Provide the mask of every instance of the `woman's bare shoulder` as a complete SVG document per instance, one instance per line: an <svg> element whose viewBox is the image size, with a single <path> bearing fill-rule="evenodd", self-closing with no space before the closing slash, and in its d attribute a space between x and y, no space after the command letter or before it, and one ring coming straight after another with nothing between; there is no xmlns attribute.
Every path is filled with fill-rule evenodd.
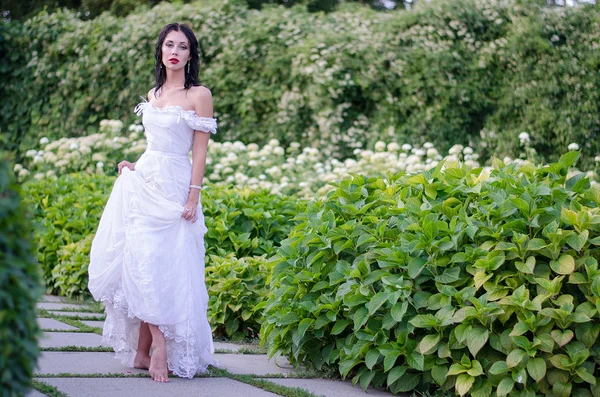
<svg viewBox="0 0 600 397"><path fill-rule="evenodd" d="M151 101L152 96L153 98L154 92L156 87L153 87L148 93L147 101Z"/></svg>
<svg viewBox="0 0 600 397"><path fill-rule="evenodd" d="M195 111L197 115L205 117L213 117L213 112L212 95L211 91L207 88L203 86L195 86L190 88L191 98L194 104Z"/></svg>

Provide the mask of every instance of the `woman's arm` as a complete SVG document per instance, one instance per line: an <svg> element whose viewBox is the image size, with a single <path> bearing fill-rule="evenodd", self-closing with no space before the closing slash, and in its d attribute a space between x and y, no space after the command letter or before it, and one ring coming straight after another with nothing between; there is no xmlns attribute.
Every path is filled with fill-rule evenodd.
<svg viewBox="0 0 600 397"><path fill-rule="evenodd" d="M208 143L210 138L210 132L194 131L194 135L192 149L192 173L190 185L202 186L205 170ZM198 116L203 117L213 117L213 111L212 94L206 87L199 87L194 90L192 98L195 106L195 111ZM190 188L186 205L184 207L184 218L193 222L197 220L197 207L200 196L200 189L194 188Z"/></svg>

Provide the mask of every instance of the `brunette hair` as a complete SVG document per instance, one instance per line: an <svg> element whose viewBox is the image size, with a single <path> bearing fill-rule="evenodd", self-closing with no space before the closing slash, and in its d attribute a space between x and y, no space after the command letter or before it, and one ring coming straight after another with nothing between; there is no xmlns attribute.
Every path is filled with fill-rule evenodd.
<svg viewBox="0 0 600 397"><path fill-rule="evenodd" d="M184 33L189 42L191 59L189 60L190 64L190 68L189 73L187 65L184 67L185 79L184 87L186 90L193 86L199 85L198 81L199 63L198 42L191 28L185 24L172 23L165 26L160 33L156 46L155 55L155 70L156 84L154 92L155 98L157 93L164 84L166 80L166 70L162 64L162 46L167 35L172 31L180 31Z"/></svg>

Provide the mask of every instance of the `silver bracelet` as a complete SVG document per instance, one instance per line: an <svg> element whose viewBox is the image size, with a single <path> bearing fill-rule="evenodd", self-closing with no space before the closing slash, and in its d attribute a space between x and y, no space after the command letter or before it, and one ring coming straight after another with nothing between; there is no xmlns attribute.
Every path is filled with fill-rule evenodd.
<svg viewBox="0 0 600 397"><path fill-rule="evenodd" d="M191 184L190 187L191 188L195 188L201 190L204 188L200 185L195 185Z"/></svg>

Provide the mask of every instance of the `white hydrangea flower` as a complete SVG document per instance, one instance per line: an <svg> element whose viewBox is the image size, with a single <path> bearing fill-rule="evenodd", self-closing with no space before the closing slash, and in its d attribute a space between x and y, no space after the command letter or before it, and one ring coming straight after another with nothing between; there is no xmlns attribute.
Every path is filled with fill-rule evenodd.
<svg viewBox="0 0 600 397"><path fill-rule="evenodd" d="M426 155L426 151L424 149L418 148L420 149L415 150L414 154L417 156L421 157Z"/></svg>
<svg viewBox="0 0 600 397"><path fill-rule="evenodd" d="M35 179L40 180L44 179L45 177L44 173L36 173L34 176Z"/></svg>
<svg viewBox="0 0 600 397"><path fill-rule="evenodd" d="M433 143L429 142L425 142L427 143L424 143L423 147L426 149L430 149L434 147Z"/></svg>
<svg viewBox="0 0 600 397"><path fill-rule="evenodd" d="M473 154L474 150L470 147L466 147L463 149L463 153L466 155L470 155Z"/></svg>
<svg viewBox="0 0 600 397"><path fill-rule="evenodd" d="M413 146L407 143L402 145L402 150L405 151L411 151L412 147Z"/></svg>
<svg viewBox="0 0 600 397"><path fill-rule="evenodd" d="M400 146L399 144L395 142L392 142L387 145L387 150L391 152L396 152L400 150Z"/></svg>
<svg viewBox="0 0 600 397"><path fill-rule="evenodd" d="M247 145L247 149L249 152L252 151L258 151L259 147L256 143L251 143Z"/></svg>
<svg viewBox="0 0 600 397"><path fill-rule="evenodd" d="M40 140L40 144L43 145L45 145L49 143L50 142L48 138L46 137L42 137Z"/></svg>
<svg viewBox="0 0 600 397"><path fill-rule="evenodd" d="M38 151L33 149L26 151L26 157L33 157L37 155Z"/></svg>
<svg viewBox="0 0 600 397"><path fill-rule="evenodd" d="M271 139L268 144L270 146L274 148L279 146L280 144L279 140L275 139Z"/></svg>
<svg viewBox="0 0 600 397"><path fill-rule="evenodd" d="M519 139L521 143L526 143L530 141L530 137L528 133L526 132L521 132L519 135Z"/></svg>
<svg viewBox="0 0 600 397"><path fill-rule="evenodd" d="M19 172L23 169L23 166L20 164L18 163L14 165L13 170L13 171L18 173Z"/></svg>
<svg viewBox="0 0 600 397"><path fill-rule="evenodd" d="M600 162L600 156L595 156L594 160L596 161L594 162Z"/></svg>
<svg viewBox="0 0 600 397"><path fill-rule="evenodd" d="M377 152L381 152L385 150L387 145L383 141L379 141L375 143L375 149Z"/></svg>
<svg viewBox="0 0 600 397"><path fill-rule="evenodd" d="M69 145L69 149L74 150L78 149L79 148L79 144L77 142L73 142Z"/></svg>
<svg viewBox="0 0 600 397"><path fill-rule="evenodd" d="M96 164L96 168L100 169L104 167L104 162L100 161L99 160Z"/></svg>
<svg viewBox="0 0 600 397"><path fill-rule="evenodd" d="M281 156L285 154L285 150L282 147L278 146L273 149L273 153L276 155Z"/></svg>
<svg viewBox="0 0 600 397"><path fill-rule="evenodd" d="M30 171L24 168L20 170L18 174L19 178L23 178L30 174Z"/></svg>
<svg viewBox="0 0 600 397"><path fill-rule="evenodd" d="M265 174L260 174L259 177L260 180L266 180L267 178Z"/></svg>
<svg viewBox="0 0 600 397"><path fill-rule="evenodd" d="M454 155L460 154L463 150L464 149L463 145L457 144L456 144L450 148L448 152L449 154Z"/></svg>
<svg viewBox="0 0 600 397"><path fill-rule="evenodd" d="M572 151L576 151L579 150L579 146L578 144L573 142L574 143L569 144L568 146L568 150Z"/></svg>

